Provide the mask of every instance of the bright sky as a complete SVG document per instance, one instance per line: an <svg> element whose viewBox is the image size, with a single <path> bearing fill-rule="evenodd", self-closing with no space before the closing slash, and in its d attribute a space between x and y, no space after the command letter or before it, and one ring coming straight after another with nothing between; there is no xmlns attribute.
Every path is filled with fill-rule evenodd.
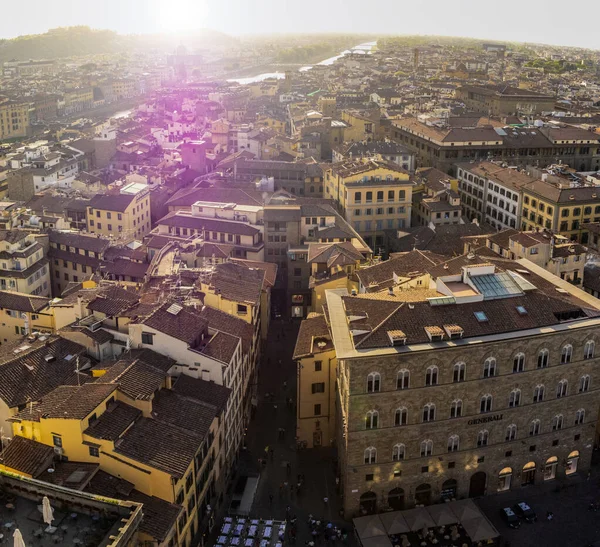
<svg viewBox="0 0 600 547"><path fill-rule="evenodd" d="M393 34L421 34L476 37L491 40L521 41L600 48L600 36L591 24L585 23L600 20L600 0L580 0L573 5L557 0L507 0L491 2L483 0L176 0L25 0L0 0L0 38L44 32L50 28L83 24L96 28L109 28L121 33L148 33L209 28L234 35L244 34L326 32L355 32Z"/></svg>

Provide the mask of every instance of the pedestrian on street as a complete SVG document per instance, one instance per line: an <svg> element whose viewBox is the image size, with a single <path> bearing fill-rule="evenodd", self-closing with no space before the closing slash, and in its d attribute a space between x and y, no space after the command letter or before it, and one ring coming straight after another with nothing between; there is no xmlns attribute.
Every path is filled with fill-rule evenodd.
<svg viewBox="0 0 600 547"><path fill-rule="evenodd" d="M269 449L269 453L271 461L273 461L274 457L274 450L272 447Z"/></svg>
<svg viewBox="0 0 600 547"><path fill-rule="evenodd" d="M284 389L287 389L287 381L284 381L283 384Z"/></svg>
<svg viewBox="0 0 600 547"><path fill-rule="evenodd" d="M273 407L275 414L277 411L277 404L274 404Z"/></svg>
<svg viewBox="0 0 600 547"><path fill-rule="evenodd" d="M286 467L287 475L288 477L291 476L291 466L290 462L287 462Z"/></svg>
<svg viewBox="0 0 600 547"><path fill-rule="evenodd" d="M269 495L269 505L271 508L273 501L273 495L271 492Z"/></svg>
<svg viewBox="0 0 600 547"><path fill-rule="evenodd" d="M323 500L325 508L327 508L328 504L328 497L324 497Z"/></svg>

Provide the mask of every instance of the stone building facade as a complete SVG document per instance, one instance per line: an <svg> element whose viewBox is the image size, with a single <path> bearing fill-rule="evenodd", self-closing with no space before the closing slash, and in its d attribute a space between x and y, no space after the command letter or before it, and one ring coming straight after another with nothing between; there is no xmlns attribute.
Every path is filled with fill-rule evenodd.
<svg viewBox="0 0 600 547"><path fill-rule="evenodd" d="M390 507L397 509L439 501L444 495L457 498L477 496L515 488L552 479L568 479L570 472L586 472L590 465L598 411L599 391L590 384L588 390L580 393L580 380L588 375L592 380L597 358L584 359L583 353L587 340L597 341L596 325L567 334L563 332L514 340L499 345L496 341L474 346L461 346L440 353L434 350L409 356L400 355L383 359L378 357L340 364L340 381L352 392L350 407L346 465L358 471L345 474L344 505L347 511L358 512L361 502L368 507L369 492L375 494L378 510ZM380 392L367 393L367 378L373 371L381 375ZM561 349L567 343L573 344L573 361L568 364L560 364ZM454 366L458 363L466 363L466 381L454 382ZM399 370L409 370L409 388L397 390ZM378 428L365 429L365 416L374 410L378 413ZM438 385L426 386L428 367L438 367ZM537 369L537 358L542 349L549 350L549 367ZM513 373L514 357L521 352L525 355L524 372ZM496 359L496 376L484 378L486 359ZM431 402L435 406L435 420L423 422L424 407ZM482 396L492 395L491 412L480 412ZM396 411L403 408L407 410L406 425L396 425ZM365 453L371 446L376 449L375 464L365 463ZM559 383L567 379L567 396L556 398ZM520 389L520 405L511 407L511 393ZM534 404L537 386L544 386L544 400ZM394 447L403 444L404 459L395 461ZM431 455L422 455L422 443L432 440ZM563 416L562 429L554 429L555 416ZM577 411L585 409L583 424L576 423ZM572 453L579 453L578 462L566 467ZM461 417L453 417L457 402L461 401ZM535 463L534 472L524 473L525 466ZM539 419L539 433L534 435L533 422ZM487 445L482 437L487 430ZM516 425L516 434L508 429Z"/></svg>
<svg viewBox="0 0 600 547"><path fill-rule="evenodd" d="M572 317L558 315L554 324L535 325L539 318L535 296L489 300L456 302L433 302L434 275L425 296L430 303L418 302L417 291L395 292L393 288L384 294L349 296L332 291L327 293L328 312L338 361L337 378L337 437L340 483L346 517L439 502L446 498L476 497L552 480L567 482L576 474L585 474L590 467L600 400L600 390L593 377L600 349L598 333L600 302L543 271L527 261L519 261L518 267L526 266L548 280L554 278L559 290L582 301L580 305L594 310L593 317L573 311ZM369 342L382 334L390 342L379 346ZM430 342L418 340L423 330L430 331ZM454 272L450 261L437 270ZM488 329L488 335L477 336L478 328Z"/></svg>

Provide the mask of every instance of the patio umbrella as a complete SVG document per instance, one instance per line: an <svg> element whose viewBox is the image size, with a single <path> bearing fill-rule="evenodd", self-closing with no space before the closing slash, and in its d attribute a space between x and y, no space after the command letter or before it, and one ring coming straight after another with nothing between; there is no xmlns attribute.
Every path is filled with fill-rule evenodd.
<svg viewBox="0 0 600 547"><path fill-rule="evenodd" d="M482 515L480 518L474 518L462 521L462 524L472 542L477 542L489 540L498 537L499 533L489 521Z"/></svg>
<svg viewBox="0 0 600 547"><path fill-rule="evenodd" d="M13 547L26 547L21 533L19 529L16 529L13 535L14 541Z"/></svg>
<svg viewBox="0 0 600 547"><path fill-rule="evenodd" d="M386 531L380 518L379 515L367 515L369 516L359 517L354 519L354 525L357 533L361 541L364 539L377 536L387 536Z"/></svg>
<svg viewBox="0 0 600 547"><path fill-rule="evenodd" d="M50 502L47 496L44 496L42 504L43 521L48 525L47 531L48 530L52 529L52 522L54 519L54 512L50 504Z"/></svg>
<svg viewBox="0 0 600 547"><path fill-rule="evenodd" d="M381 521L388 535L393 535L408 532L410 531L410 527L409 527L400 511L394 511L396 512L384 513L379 516Z"/></svg>

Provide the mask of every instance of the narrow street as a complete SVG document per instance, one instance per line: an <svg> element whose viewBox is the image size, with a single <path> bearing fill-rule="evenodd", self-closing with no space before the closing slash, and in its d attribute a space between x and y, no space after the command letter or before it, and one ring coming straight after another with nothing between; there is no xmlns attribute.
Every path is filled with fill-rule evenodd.
<svg viewBox="0 0 600 547"><path fill-rule="evenodd" d="M262 361L258 384L258 408L248 430L246 442L248 449L244 455L247 464L252 465L261 476L251 516L266 518L285 519L287 506L297 518L298 534L296 544L302 545L311 538L307 518L311 513L315 518L335 523L350 532L351 525L341 519L339 498L336 494L334 459L334 450L326 448L297 451L295 438L296 416L296 364L291 360L299 327L299 322L290 323L275 319L271 325L268 343ZM298 482L298 475L304 475L304 482L298 494L292 487ZM280 427L285 429L284 439L278 439ZM266 447L274 449L272 457L264 451ZM267 464L262 466L258 459L267 459ZM286 401L289 397L294 403L290 406ZM323 503L326 496L329 503Z"/></svg>

